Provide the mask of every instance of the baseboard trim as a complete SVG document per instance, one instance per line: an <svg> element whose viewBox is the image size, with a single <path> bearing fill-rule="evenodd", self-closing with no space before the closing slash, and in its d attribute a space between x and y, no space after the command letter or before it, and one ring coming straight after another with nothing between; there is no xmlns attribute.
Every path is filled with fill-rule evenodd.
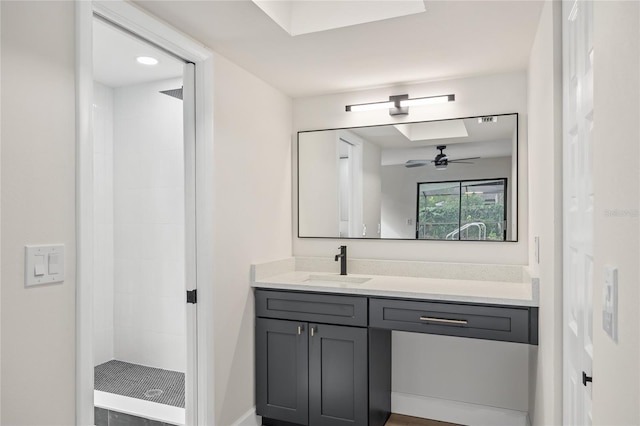
<svg viewBox="0 0 640 426"><path fill-rule="evenodd" d="M262 422L261 417L256 414L255 407L253 407L237 419L231 426L261 426Z"/></svg>
<svg viewBox="0 0 640 426"><path fill-rule="evenodd" d="M529 426L528 413L519 411L436 398L395 392L391 393L391 411L395 413L472 426Z"/></svg>

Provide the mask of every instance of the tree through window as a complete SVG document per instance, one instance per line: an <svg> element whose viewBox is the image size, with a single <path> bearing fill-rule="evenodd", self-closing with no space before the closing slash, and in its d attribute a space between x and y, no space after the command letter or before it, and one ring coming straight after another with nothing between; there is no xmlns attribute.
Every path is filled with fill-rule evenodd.
<svg viewBox="0 0 640 426"><path fill-rule="evenodd" d="M502 177L497 179L475 180L418 183L416 233L416 239L449 240L483 240L506 241L506 199L507 179Z"/></svg>

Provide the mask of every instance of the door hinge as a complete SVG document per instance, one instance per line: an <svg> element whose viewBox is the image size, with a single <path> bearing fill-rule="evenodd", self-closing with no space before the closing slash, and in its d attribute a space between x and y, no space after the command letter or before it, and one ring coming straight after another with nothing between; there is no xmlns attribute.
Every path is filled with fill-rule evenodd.
<svg viewBox="0 0 640 426"><path fill-rule="evenodd" d="M197 289L193 289L195 290L187 290L187 303L197 304Z"/></svg>

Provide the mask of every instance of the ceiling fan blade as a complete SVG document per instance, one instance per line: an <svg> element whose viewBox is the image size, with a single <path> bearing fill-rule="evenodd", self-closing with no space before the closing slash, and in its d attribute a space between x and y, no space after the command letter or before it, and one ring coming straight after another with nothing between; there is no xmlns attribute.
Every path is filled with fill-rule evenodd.
<svg viewBox="0 0 640 426"><path fill-rule="evenodd" d="M451 159L447 161L451 162L456 162L468 160L479 159L482 157L469 157L467 158Z"/></svg>
<svg viewBox="0 0 640 426"><path fill-rule="evenodd" d="M472 162L455 161L454 162L450 161L449 161L448 164L475 164Z"/></svg>
<svg viewBox="0 0 640 426"><path fill-rule="evenodd" d="M405 167L408 168L420 167L425 165L428 163L426 162L421 162L417 161L413 160L415 161L409 161L405 163Z"/></svg>

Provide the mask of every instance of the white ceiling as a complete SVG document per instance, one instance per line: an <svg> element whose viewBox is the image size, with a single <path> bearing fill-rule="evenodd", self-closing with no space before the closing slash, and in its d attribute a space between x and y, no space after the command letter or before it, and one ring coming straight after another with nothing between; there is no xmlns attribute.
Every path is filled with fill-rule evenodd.
<svg viewBox="0 0 640 426"><path fill-rule="evenodd" d="M510 140L495 140L491 141L487 141L468 143L459 143L451 145L446 145L444 152L450 160L474 157L479 157L483 159L505 157L511 157L511 148L512 144ZM391 149L382 150L381 161L382 166L405 164L408 160L425 160L430 161L434 159L436 155L441 152L434 146L425 146L427 147ZM475 160L468 160L472 162Z"/></svg>
<svg viewBox="0 0 640 426"><path fill-rule="evenodd" d="M526 69L530 50L538 23L543 1L512 0L508 1L425 1L426 12L292 37L250 0L195 0L134 0L136 4L201 42L294 98L374 87Z"/></svg>
<svg viewBox="0 0 640 426"><path fill-rule="evenodd" d="M109 87L113 88L178 77L182 77L184 63L154 47L94 17L93 34L93 66L94 80ZM143 65L136 62L137 56L151 56L159 60L158 65Z"/></svg>
<svg viewBox="0 0 640 426"><path fill-rule="evenodd" d="M511 140L516 127L516 115L503 115L497 117L497 123L479 123L477 117L453 120L428 121L411 124L388 125L364 127L349 129L354 133L366 140L384 149L411 148L429 146L458 144L502 140ZM431 136L416 140L411 140L397 128L401 126L416 126L424 131L431 127L435 130L430 132ZM441 127L444 124L456 124L456 126ZM460 134L462 129L464 134Z"/></svg>
<svg viewBox="0 0 640 426"><path fill-rule="evenodd" d="M516 127L516 115L498 116L497 123L479 123L477 118L470 118L459 120L436 121L419 123L422 127L450 123L460 124L465 130L466 136L458 136L459 130L458 126L448 128L449 136L442 132L443 128L434 133L438 137L414 141L409 140L395 125L374 126L350 129L350 131L362 138L381 147L382 151L382 165L404 164L409 160L431 160L438 154L437 145L446 145L445 153L451 159L474 157L488 158L507 157L512 156L512 140Z"/></svg>

